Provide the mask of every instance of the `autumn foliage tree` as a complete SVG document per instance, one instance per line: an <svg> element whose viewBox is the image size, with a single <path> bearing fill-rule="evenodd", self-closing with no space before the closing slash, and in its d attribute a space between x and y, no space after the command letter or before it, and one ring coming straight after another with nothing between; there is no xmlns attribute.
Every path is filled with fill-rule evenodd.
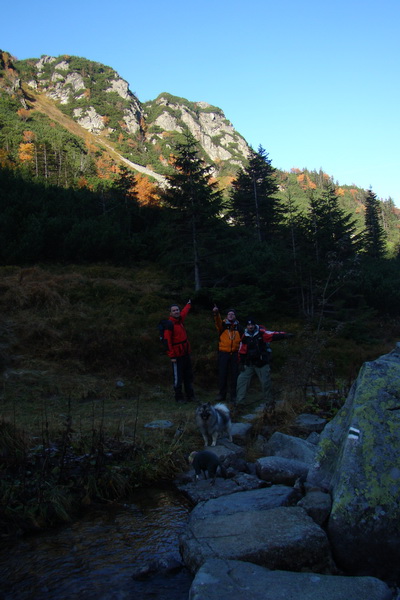
<svg viewBox="0 0 400 600"><path fill-rule="evenodd" d="M18 157L22 164L23 163L28 162L32 162L34 157L34 145L31 143L21 143L19 146L19 150Z"/></svg>
<svg viewBox="0 0 400 600"><path fill-rule="evenodd" d="M145 176L137 173L135 177L136 181L136 191L138 203L141 205L149 205L151 206L158 205L160 201L160 196L158 192L158 188Z"/></svg>
<svg viewBox="0 0 400 600"><path fill-rule="evenodd" d="M22 121L28 121L31 115L29 110L24 108L20 108L17 112L18 115Z"/></svg>
<svg viewBox="0 0 400 600"><path fill-rule="evenodd" d="M35 136L34 132L28 130L23 132L23 142L20 143L19 148L18 159L23 163L32 162L34 157L35 152L35 148L34 144Z"/></svg>

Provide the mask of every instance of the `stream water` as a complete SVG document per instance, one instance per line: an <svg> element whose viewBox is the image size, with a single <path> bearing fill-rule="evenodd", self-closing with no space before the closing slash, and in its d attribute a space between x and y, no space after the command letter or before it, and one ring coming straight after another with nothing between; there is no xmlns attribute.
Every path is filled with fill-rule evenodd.
<svg viewBox="0 0 400 600"><path fill-rule="evenodd" d="M151 600L187 600L192 578L186 568L173 575L153 575L142 581L134 580L132 576L137 569L151 561L168 557L179 560L178 537L186 523L189 506L188 502L172 490L153 489L136 492L133 504L92 509L86 516L71 525L49 532L23 538L13 542L3 540L0 551L0 600Z"/></svg>

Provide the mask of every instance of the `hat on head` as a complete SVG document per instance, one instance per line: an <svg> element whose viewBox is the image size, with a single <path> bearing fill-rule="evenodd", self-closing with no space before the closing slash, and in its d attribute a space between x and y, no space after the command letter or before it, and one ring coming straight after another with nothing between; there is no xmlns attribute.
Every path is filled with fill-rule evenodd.
<svg viewBox="0 0 400 600"><path fill-rule="evenodd" d="M236 317L236 310L232 308L229 308L227 311L227 315L229 312L233 312L235 315Z"/></svg>
<svg viewBox="0 0 400 600"><path fill-rule="evenodd" d="M256 322L254 318L250 317L249 317L246 322L246 325L256 325Z"/></svg>

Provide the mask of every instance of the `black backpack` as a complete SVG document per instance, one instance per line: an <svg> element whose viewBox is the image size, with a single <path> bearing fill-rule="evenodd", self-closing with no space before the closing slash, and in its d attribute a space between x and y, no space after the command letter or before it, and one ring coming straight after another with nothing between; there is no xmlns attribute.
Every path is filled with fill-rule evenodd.
<svg viewBox="0 0 400 600"><path fill-rule="evenodd" d="M265 330L264 326L259 326L259 331L256 336L250 338L251 342L248 346L247 357L251 364L253 364L258 367L260 367L271 362L272 355L272 351L271 347L269 343L263 341L262 335Z"/></svg>
<svg viewBox="0 0 400 600"><path fill-rule="evenodd" d="M168 351L168 344L166 339L164 333L166 329L171 330L173 329L173 323L168 319L163 319L158 323L159 339L161 344L164 351Z"/></svg>

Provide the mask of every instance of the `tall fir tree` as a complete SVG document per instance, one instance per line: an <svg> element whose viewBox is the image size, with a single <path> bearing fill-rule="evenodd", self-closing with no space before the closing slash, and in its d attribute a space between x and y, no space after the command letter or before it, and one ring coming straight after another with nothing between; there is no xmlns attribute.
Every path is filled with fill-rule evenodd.
<svg viewBox="0 0 400 600"><path fill-rule="evenodd" d="M386 251L386 236L382 225L381 216L380 203L375 194L371 189L369 189L366 196L365 203L365 228L362 236L364 253L371 258L384 258Z"/></svg>
<svg viewBox="0 0 400 600"><path fill-rule="evenodd" d="M114 182L110 191L115 208L117 217L120 223L121 232L129 237L131 236L133 229L134 218L138 211L138 203L136 187L136 179L133 173L125 166L120 166L118 175Z"/></svg>
<svg viewBox="0 0 400 600"><path fill-rule="evenodd" d="M279 201L275 195L278 191L278 187L275 175L275 169L272 165L267 153L260 144L257 153L251 148L247 168L239 171L236 178L232 183L232 191L230 197L230 208L229 213L235 223L246 227L249 231L253 231L256 237L260 242L269 240L273 234L276 226L281 221L282 213Z"/></svg>
<svg viewBox="0 0 400 600"><path fill-rule="evenodd" d="M332 184L328 182L319 196L314 193L310 194L310 200L309 209L305 219L305 226L308 239L313 248L313 260L319 263L326 260L328 255L334 255L338 260L342 260L354 257L357 249L356 221L342 209L339 205L338 197Z"/></svg>
<svg viewBox="0 0 400 600"><path fill-rule="evenodd" d="M172 209L169 218L168 236L173 237L172 246L187 258L188 254L185 249L190 247L192 258L191 262L193 269L195 291L201 290L202 284L202 269L205 263L205 257L213 222L219 214L222 206L222 194L217 188L217 184L211 180L211 167L207 167L199 155L199 147L191 133L185 132L183 143L178 143L175 147L172 159L174 173L168 177L168 186L162 194L162 203Z"/></svg>
<svg viewBox="0 0 400 600"><path fill-rule="evenodd" d="M296 268L297 296L302 312L313 318L317 313L322 317L327 309L333 311L333 299L337 297L339 289L343 294L349 280L356 277L357 236L355 220L340 207L338 197L332 183L328 182L319 194L313 189L309 195L309 204L308 211L296 220L298 246Z"/></svg>

